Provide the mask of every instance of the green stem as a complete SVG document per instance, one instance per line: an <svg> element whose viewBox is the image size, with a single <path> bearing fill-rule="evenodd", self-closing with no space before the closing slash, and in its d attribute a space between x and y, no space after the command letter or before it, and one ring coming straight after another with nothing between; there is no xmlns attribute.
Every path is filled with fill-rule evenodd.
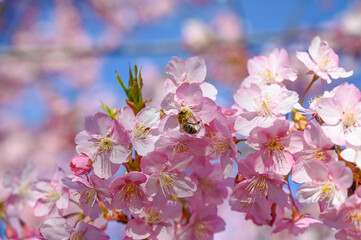
<svg viewBox="0 0 361 240"><path fill-rule="evenodd" d="M303 94L303 95L299 103L302 105L304 101L306 95L309 90L314 83L318 78L317 74L316 76L315 74L312 80L308 86Z"/></svg>

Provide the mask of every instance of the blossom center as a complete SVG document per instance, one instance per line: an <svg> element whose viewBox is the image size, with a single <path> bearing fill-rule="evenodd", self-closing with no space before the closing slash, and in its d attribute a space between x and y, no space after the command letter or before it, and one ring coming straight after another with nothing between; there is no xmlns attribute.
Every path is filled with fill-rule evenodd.
<svg viewBox="0 0 361 240"><path fill-rule="evenodd" d="M88 188L80 192L82 196L82 197L86 199L85 204L89 204L87 203L91 202L91 207L93 207L93 206L98 200L98 193L96 189L92 188Z"/></svg>
<svg viewBox="0 0 361 240"><path fill-rule="evenodd" d="M276 136L275 138L271 139L266 143L266 147L268 150L268 155L269 157L272 153L281 154L284 148L284 146L282 142L281 143L282 137L280 137Z"/></svg>
<svg viewBox="0 0 361 240"><path fill-rule="evenodd" d="M217 137L215 134L210 134L210 136L213 140L212 147L213 145L213 149L215 149L217 155L227 151L229 149L230 145L226 138Z"/></svg>
<svg viewBox="0 0 361 240"><path fill-rule="evenodd" d="M121 202L127 201L125 202L130 202L134 199L138 199L142 194L139 188L136 184L132 182L125 185L121 190L121 191L123 194L122 198L118 198L123 201Z"/></svg>
<svg viewBox="0 0 361 240"><path fill-rule="evenodd" d="M177 175L176 173L164 172L162 172L159 179L162 190L164 195L166 195L166 193L170 194L170 189L172 189L175 184L175 182Z"/></svg>
<svg viewBox="0 0 361 240"><path fill-rule="evenodd" d="M152 129L149 127L147 127L138 123L136 123L135 129L133 131L134 137L138 139L145 139L149 133L150 133Z"/></svg>
<svg viewBox="0 0 361 240"><path fill-rule="evenodd" d="M348 213L345 217L345 218L344 222L348 222L352 224L355 228L357 231L361 231L361 209L359 208L355 208L348 212Z"/></svg>
<svg viewBox="0 0 361 240"><path fill-rule="evenodd" d="M306 154L300 158L303 160L310 160L315 159L322 162L326 160L326 156L324 151L321 151L323 150L319 148L315 148L311 150L303 150L302 152Z"/></svg>
<svg viewBox="0 0 361 240"><path fill-rule="evenodd" d="M147 208L146 211L145 221L148 223L155 224L164 221L164 218L162 218L161 214L164 212L161 210L156 211L156 209Z"/></svg>
<svg viewBox="0 0 361 240"><path fill-rule="evenodd" d="M187 143L181 142L177 142L173 149L173 153L176 154L184 152L187 152L189 150L188 145Z"/></svg>
<svg viewBox="0 0 361 240"><path fill-rule="evenodd" d="M254 102L255 102L256 106L255 108L258 115L265 117L269 117L273 115L271 104L272 104L272 100L266 92L265 94L260 96L257 100L257 98L254 98Z"/></svg>
<svg viewBox="0 0 361 240"><path fill-rule="evenodd" d="M79 233L77 232L73 232L70 237L70 240L84 240L83 236Z"/></svg>
<svg viewBox="0 0 361 240"><path fill-rule="evenodd" d="M268 193L268 187L267 180L263 177L256 177L258 178L254 178L246 188L247 191L249 191L249 195L255 197L259 196L261 198L263 194L266 197Z"/></svg>
<svg viewBox="0 0 361 240"><path fill-rule="evenodd" d="M275 76L272 71L268 70L267 69L264 73L264 77L265 81L267 84L271 84L275 82Z"/></svg>
<svg viewBox="0 0 361 240"><path fill-rule="evenodd" d="M331 182L327 181L322 185L320 198L318 199L321 201L325 200L327 197L328 201L332 200L335 192L335 185Z"/></svg>
<svg viewBox="0 0 361 240"><path fill-rule="evenodd" d="M347 128L354 125L356 121L356 117L355 114L350 112L351 111L347 111L343 113L342 121L343 125Z"/></svg>
<svg viewBox="0 0 361 240"><path fill-rule="evenodd" d="M59 198L60 200L61 194L58 189L57 190L54 186L53 188L49 193L45 195L45 198L49 201L54 201L54 202L58 200Z"/></svg>
<svg viewBox="0 0 361 240"><path fill-rule="evenodd" d="M209 223L202 221L198 221L193 225L193 229L194 229L196 234L198 235L197 239L203 239L203 238L207 239L213 236L213 232L214 232L213 228Z"/></svg>
<svg viewBox="0 0 361 240"><path fill-rule="evenodd" d="M102 137L100 140L100 142L98 146L98 149L96 149L100 152L112 150L112 148L114 144L114 142L112 138L108 137Z"/></svg>

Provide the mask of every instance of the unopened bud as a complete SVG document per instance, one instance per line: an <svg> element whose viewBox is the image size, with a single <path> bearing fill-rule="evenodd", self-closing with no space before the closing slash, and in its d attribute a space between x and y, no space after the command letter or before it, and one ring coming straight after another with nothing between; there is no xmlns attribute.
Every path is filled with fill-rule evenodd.
<svg viewBox="0 0 361 240"><path fill-rule="evenodd" d="M89 173L92 169L92 161L88 156L84 155L79 155L74 157L73 157L70 164L70 167L73 173L78 176Z"/></svg>

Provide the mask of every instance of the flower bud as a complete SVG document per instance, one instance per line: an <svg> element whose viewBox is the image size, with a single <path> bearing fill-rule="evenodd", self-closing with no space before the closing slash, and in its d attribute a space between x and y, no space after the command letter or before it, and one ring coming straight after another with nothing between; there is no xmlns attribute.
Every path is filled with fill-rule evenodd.
<svg viewBox="0 0 361 240"><path fill-rule="evenodd" d="M88 156L84 155L79 155L74 157L73 157L70 163L70 167L73 173L78 176L89 173L92 169L92 161Z"/></svg>

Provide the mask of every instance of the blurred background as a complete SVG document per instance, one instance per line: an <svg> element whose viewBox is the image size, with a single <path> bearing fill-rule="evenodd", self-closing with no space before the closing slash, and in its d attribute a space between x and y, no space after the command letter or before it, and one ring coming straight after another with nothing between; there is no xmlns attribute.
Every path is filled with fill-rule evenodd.
<svg viewBox="0 0 361 240"><path fill-rule="evenodd" d="M184 58L196 55L204 57L207 65L207 81L212 82L218 89L217 103L224 107L231 107L233 100L233 95L247 74L247 60L256 55L267 55L275 47L287 49L292 66L298 70L300 77L287 87L302 94L311 79L305 74L307 70L295 57L295 51L306 51L313 37L318 35L329 43L340 56L340 65L347 70L354 70L354 75L348 81L360 87L359 76L361 41L361 1L342 0L257 0L253 1L239 0L0 0L0 180L5 171L17 171L29 160L38 168L39 175L51 177L56 164L68 170L69 161L75 154L74 136L83 129L84 118L100 110L101 101L113 108L125 107L125 96L117 82L114 72L118 71L123 80L127 81L129 68L136 62L142 67L145 98L152 98L151 106L157 106L163 97L162 87L166 78L165 67L173 55ZM266 227L260 228L254 226L239 213L230 213L225 204L220 211L227 224L226 232L216 234L216 239L269 239L271 229ZM332 233L325 228L311 231L297 238L289 236L284 239L332 239ZM330 85L314 85L310 97L331 89L343 80L339 80ZM119 226L108 229L114 239L121 239L122 230ZM0 184L0 201L7 197L7 193ZM271 236L277 240L286 233Z"/></svg>

